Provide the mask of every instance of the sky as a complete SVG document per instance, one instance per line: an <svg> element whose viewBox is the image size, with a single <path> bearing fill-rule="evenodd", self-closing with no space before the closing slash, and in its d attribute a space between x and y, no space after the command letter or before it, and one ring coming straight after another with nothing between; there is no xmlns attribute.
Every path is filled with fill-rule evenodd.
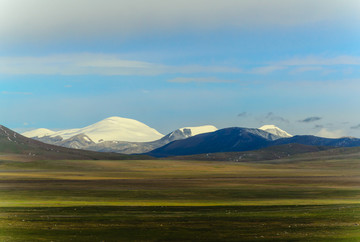
<svg viewBox="0 0 360 242"><path fill-rule="evenodd" d="M360 0L221 0L55 0L0 0L0 124L20 132L38 128L47 128L55 130L84 127L111 116L117 116L135 119L144 123L164 134L181 127L211 124L218 128L233 127L245 127L256 128L266 124L274 124L292 134L311 134L325 137L360 136L360 33Z"/></svg>

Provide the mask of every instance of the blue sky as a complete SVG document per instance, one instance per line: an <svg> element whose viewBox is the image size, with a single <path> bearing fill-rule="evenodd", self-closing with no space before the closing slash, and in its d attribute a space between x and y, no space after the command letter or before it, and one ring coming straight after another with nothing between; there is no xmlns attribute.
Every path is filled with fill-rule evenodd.
<svg viewBox="0 0 360 242"><path fill-rule="evenodd" d="M258 127L264 124L274 124L293 134L314 134L328 137L351 136L360 137L360 113L357 107L360 103L360 0L339 1L275 0L222 0L181 0L166 1L160 0L81 0L77 1L13 0L2 0L0 14L0 123L19 132L42 127L53 129L75 128L85 126L111 116L120 116L139 120L165 134L180 127L212 124L220 128L232 126L249 127Z"/></svg>

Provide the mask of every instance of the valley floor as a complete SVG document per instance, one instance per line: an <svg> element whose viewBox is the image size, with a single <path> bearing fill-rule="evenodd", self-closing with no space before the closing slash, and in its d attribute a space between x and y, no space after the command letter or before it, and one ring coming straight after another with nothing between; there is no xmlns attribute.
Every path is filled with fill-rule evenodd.
<svg viewBox="0 0 360 242"><path fill-rule="evenodd" d="M346 156L331 158L313 158L306 154L289 159L273 162L241 163L157 160L129 161L32 161L6 156L0 157L0 241L194 241L266 241L270 240L341 241L360 241L360 158Z"/></svg>

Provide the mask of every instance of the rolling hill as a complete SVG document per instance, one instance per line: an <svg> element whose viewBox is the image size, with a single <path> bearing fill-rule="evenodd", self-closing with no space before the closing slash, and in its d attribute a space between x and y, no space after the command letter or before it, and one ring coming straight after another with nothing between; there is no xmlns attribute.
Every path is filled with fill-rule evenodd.
<svg viewBox="0 0 360 242"><path fill-rule="evenodd" d="M215 161L245 162L266 161L293 157L296 155L307 153L312 153L324 151L334 149L333 147L325 146L316 146L297 144L286 144L284 145L280 145L264 148L257 150L238 152L227 152L211 153L192 155L184 156L180 156L166 157L166 159L183 160L192 160Z"/></svg>

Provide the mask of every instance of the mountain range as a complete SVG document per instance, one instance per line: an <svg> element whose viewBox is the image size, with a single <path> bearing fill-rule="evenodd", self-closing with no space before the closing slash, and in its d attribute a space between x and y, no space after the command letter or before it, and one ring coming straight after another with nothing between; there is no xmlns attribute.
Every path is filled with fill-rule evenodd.
<svg viewBox="0 0 360 242"><path fill-rule="evenodd" d="M230 152L239 152L255 150L275 146L280 146L290 144L299 144L307 146L332 147L347 147L360 146L360 139L346 137L337 139L331 139L307 135L292 135L274 125L265 125L257 129L253 128L245 128L235 127L222 129L218 130L215 126L207 125L195 127L186 127L175 130L164 136L154 129L136 120L117 117L111 117L83 128L57 131L48 130L43 128L23 133L26 136L45 143L71 148L105 152L112 152L128 154L145 154L157 157L178 156Z"/></svg>
<svg viewBox="0 0 360 242"><path fill-rule="evenodd" d="M25 136L46 143L71 148L105 152L114 152L126 154L136 154L148 152L176 140L184 139L192 136L204 133L216 131L216 126L208 125L193 127L186 127L178 129L164 136L156 130L136 120L117 117L111 117L83 128L54 131L48 129L42 128L22 133Z"/></svg>

